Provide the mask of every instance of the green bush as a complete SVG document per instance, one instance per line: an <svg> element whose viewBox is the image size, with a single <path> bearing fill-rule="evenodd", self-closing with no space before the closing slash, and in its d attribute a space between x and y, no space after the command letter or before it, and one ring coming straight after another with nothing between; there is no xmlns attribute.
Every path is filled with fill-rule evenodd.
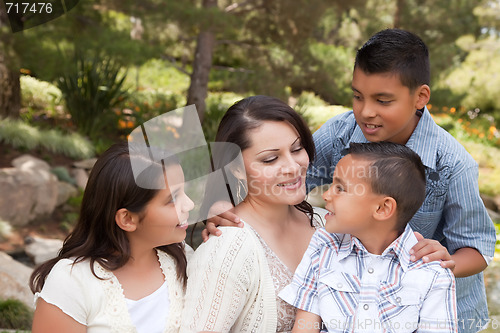
<svg viewBox="0 0 500 333"><path fill-rule="evenodd" d="M296 107L301 108L306 108L312 106L325 106L328 104L313 92L303 91L302 91L298 98L297 97L297 102Z"/></svg>
<svg viewBox="0 0 500 333"><path fill-rule="evenodd" d="M488 146L483 144L468 140L459 140L460 142L472 156L479 165L479 178L478 180L480 192L492 196L496 196L500 195L500 166L497 164L500 159L500 149L495 147Z"/></svg>
<svg viewBox="0 0 500 333"><path fill-rule="evenodd" d="M311 127L312 118L311 120L311 114L307 112L310 108L317 107L324 107L328 104L313 92L306 91L302 91L297 99L296 104L294 108L304 119Z"/></svg>
<svg viewBox="0 0 500 333"><path fill-rule="evenodd" d="M109 58L101 58L96 56L91 60L86 59L84 56L78 55L75 58L74 67L68 69L64 75L58 80L58 86L61 90L66 103L66 107L71 116L73 122L81 133L92 138L97 137L98 132L109 126L116 124L116 114L111 110L127 97L127 92L123 88L124 81L126 77L126 73L120 76L121 66Z"/></svg>
<svg viewBox="0 0 500 333"><path fill-rule="evenodd" d="M444 128L458 140L472 156L479 166L479 176L478 180L480 192L488 195L495 196L500 195L500 169L498 162L500 159L500 149L487 137L490 135L495 139L488 127L492 128L489 122L485 122L480 116L472 119L465 113L457 111L453 108L445 110L450 113L433 114L433 117L437 124Z"/></svg>
<svg viewBox="0 0 500 333"><path fill-rule="evenodd" d="M27 330L31 328L32 321L33 317L33 313L31 309L19 300L11 299L5 300L0 300L0 327L8 329L18 329Z"/></svg>
<svg viewBox="0 0 500 333"><path fill-rule="evenodd" d="M15 120L7 118L5 119L0 119L0 142L8 144L17 149L33 150L42 147L53 153L62 154L71 158L78 159L91 158L94 154L94 149L91 143L86 139L77 133L65 134L55 129L47 130L42 130L26 123L21 120Z"/></svg>
<svg viewBox="0 0 500 333"><path fill-rule="evenodd" d="M159 89L167 90L175 94L182 94L186 92L190 83L190 77L174 68L168 61L157 59L151 59L139 67L130 70L130 72L125 81L127 86L140 90Z"/></svg>
<svg viewBox="0 0 500 333"><path fill-rule="evenodd" d="M48 82L39 80L33 77L24 75L20 77L21 90L22 106L36 112L37 111L54 112L55 106L61 104L62 96L61 90L54 85Z"/></svg>
<svg viewBox="0 0 500 333"><path fill-rule="evenodd" d="M328 120L333 117L340 114L351 110L351 108L346 107L339 105L329 105L327 106L315 106L309 107L303 112L303 116L306 120L310 128L313 133Z"/></svg>
<svg viewBox="0 0 500 333"><path fill-rule="evenodd" d="M459 100L459 104L468 110L480 109L483 114L488 114L494 117L496 125L500 125L500 101L498 97L500 90L500 77L498 74L500 71L500 45L498 38L490 37L476 40L471 36L464 36L457 40L458 46L468 54L459 67L452 70L449 74L444 76L435 86L439 89L446 89Z"/></svg>

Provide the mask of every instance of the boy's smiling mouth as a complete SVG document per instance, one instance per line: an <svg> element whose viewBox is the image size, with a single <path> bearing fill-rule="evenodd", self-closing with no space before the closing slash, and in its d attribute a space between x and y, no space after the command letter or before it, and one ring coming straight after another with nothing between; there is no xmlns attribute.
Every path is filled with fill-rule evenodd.
<svg viewBox="0 0 500 333"><path fill-rule="evenodd" d="M328 212L325 216L325 218L332 216L336 215L335 214L334 211L329 209L325 208Z"/></svg>
<svg viewBox="0 0 500 333"><path fill-rule="evenodd" d="M382 125L369 124L365 123L363 127L364 127L363 132L369 135L372 135L376 133L382 126Z"/></svg>

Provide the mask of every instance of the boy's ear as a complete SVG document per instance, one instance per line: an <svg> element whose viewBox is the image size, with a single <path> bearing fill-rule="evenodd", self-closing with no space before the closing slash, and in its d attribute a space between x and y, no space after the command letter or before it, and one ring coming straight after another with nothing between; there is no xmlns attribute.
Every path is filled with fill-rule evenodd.
<svg viewBox="0 0 500 333"><path fill-rule="evenodd" d="M384 197L379 201L379 205L374 213L374 218L379 221L383 221L387 220L392 217L395 216L396 212L397 204L394 198L390 197Z"/></svg>
<svg viewBox="0 0 500 333"><path fill-rule="evenodd" d="M132 232L136 230L137 226L138 219L137 215L131 212L124 208L122 208L117 211L115 215L115 221L118 226L123 230L128 232Z"/></svg>
<svg viewBox="0 0 500 333"><path fill-rule="evenodd" d="M416 109L422 109L429 102L430 98L430 87L425 84L420 86L420 87L416 89L416 97L417 97L415 105Z"/></svg>

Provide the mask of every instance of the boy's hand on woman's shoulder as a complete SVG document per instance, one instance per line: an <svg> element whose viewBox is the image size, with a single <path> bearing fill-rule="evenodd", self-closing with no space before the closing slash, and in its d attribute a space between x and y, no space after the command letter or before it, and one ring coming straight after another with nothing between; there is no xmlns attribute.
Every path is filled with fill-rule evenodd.
<svg viewBox="0 0 500 333"><path fill-rule="evenodd" d="M441 267L450 269L453 271L456 265L455 261L454 261L446 248L437 241L430 239L425 239L419 232L414 232L418 242L410 251L410 261L416 261L422 259L426 263L434 261L441 261Z"/></svg>
<svg viewBox="0 0 500 333"><path fill-rule="evenodd" d="M241 222L238 216L232 211L234 208L231 203L222 201L217 202L211 207L209 215L216 214L212 212L218 212L222 211L222 213L215 215L211 217L207 220L206 227L201 234L204 243L207 241L210 235L220 236L222 233L218 226L224 226L243 227L243 222Z"/></svg>

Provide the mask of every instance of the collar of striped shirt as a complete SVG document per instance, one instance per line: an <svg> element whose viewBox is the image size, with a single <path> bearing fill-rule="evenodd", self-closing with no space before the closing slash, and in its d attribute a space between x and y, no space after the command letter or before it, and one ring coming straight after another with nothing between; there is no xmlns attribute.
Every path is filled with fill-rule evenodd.
<svg viewBox="0 0 500 333"><path fill-rule="evenodd" d="M403 271L407 271L409 267L413 265L414 263L410 261L410 249L418 242L410 225L408 223L403 233L388 246L381 255L382 257L397 258L399 261ZM363 256L368 255L368 252L358 238L345 234L341 240L338 252L338 262L348 257L352 252L356 252L356 256Z"/></svg>

